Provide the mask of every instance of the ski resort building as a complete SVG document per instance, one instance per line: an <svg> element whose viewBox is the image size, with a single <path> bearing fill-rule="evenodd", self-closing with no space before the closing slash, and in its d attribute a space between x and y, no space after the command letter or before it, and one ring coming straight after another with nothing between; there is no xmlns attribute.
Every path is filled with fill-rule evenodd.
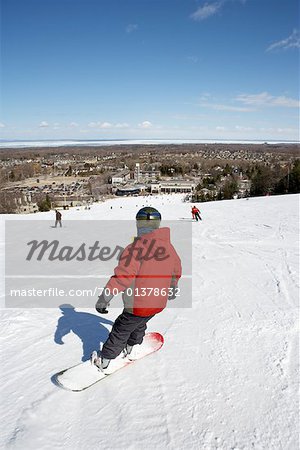
<svg viewBox="0 0 300 450"><path fill-rule="evenodd" d="M140 194L145 192L146 188L144 185L126 185L128 186L118 187L115 193L118 196L136 196Z"/></svg>
<svg viewBox="0 0 300 450"><path fill-rule="evenodd" d="M111 183L114 184L122 184L127 182L130 178L130 171L125 170L125 171L120 172L113 175L112 175L111 179Z"/></svg>
<svg viewBox="0 0 300 450"><path fill-rule="evenodd" d="M174 180L167 181L163 181L151 183L150 186L151 193L193 193L195 189L196 185L197 184L191 181L181 180L172 179Z"/></svg>

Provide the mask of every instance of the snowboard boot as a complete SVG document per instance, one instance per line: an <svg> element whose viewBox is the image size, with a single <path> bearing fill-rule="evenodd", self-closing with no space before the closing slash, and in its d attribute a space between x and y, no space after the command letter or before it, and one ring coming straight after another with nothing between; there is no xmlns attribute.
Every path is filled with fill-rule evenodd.
<svg viewBox="0 0 300 450"><path fill-rule="evenodd" d="M90 359L91 365L95 365L96 367L100 369L101 360L100 357L99 352L95 351L93 351L90 357Z"/></svg>
<svg viewBox="0 0 300 450"><path fill-rule="evenodd" d="M102 357L100 351L98 352L94 351L91 356L90 360L92 365L95 365L99 371L103 372L103 374L108 375L114 372L123 366L123 360L125 355L122 353L114 359L110 359Z"/></svg>
<svg viewBox="0 0 300 450"><path fill-rule="evenodd" d="M105 371L108 367L110 363L111 360L106 358L101 358L101 370Z"/></svg>
<svg viewBox="0 0 300 450"><path fill-rule="evenodd" d="M142 344L136 344L132 346L127 344L125 349L126 351L126 355L129 360L133 361L140 358L142 349Z"/></svg>
<svg viewBox="0 0 300 450"><path fill-rule="evenodd" d="M125 356L129 356L132 351L133 347L132 345L126 344L126 346L124 350Z"/></svg>
<svg viewBox="0 0 300 450"><path fill-rule="evenodd" d="M111 359L101 358L100 352L93 351L93 352L90 358L91 364L96 366L99 370L104 372L105 374L105 371L108 367L110 363Z"/></svg>
<svg viewBox="0 0 300 450"><path fill-rule="evenodd" d="M124 357L121 353L119 356L114 359L109 359L101 357L99 358L100 362L99 368L105 375L109 375L114 372L120 368L124 365L123 361Z"/></svg>

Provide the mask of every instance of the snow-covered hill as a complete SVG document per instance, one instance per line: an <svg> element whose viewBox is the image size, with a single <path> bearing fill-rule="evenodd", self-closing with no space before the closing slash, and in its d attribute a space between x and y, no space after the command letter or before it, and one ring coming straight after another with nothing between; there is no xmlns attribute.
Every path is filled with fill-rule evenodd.
<svg viewBox="0 0 300 450"><path fill-rule="evenodd" d="M161 351L119 372L81 393L64 391L53 384L51 378L57 371L81 361L84 346L91 346L103 340L120 310L113 309L103 318L93 310L76 309L66 327L63 346L54 342L54 334L62 312L58 309L1 309L1 448L52 450L57 449L111 449L115 450L166 449L298 449L297 389L298 377L298 243L299 196L289 196L257 198L201 204L203 222L193 223L193 306L187 309L167 309L149 322L149 330L164 333L165 344ZM132 219L137 208L147 204L157 207L168 219L190 218L190 205L183 203L181 195L147 198L114 199L102 204L92 206L91 210L72 210L64 212L64 220ZM2 277L4 275L4 216L2 216L0 249ZM53 212L19 217L25 220L53 218Z"/></svg>

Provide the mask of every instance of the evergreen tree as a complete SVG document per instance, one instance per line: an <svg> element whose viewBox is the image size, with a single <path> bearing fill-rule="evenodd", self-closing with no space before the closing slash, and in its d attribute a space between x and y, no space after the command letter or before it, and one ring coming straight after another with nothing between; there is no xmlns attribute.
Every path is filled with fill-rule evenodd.
<svg viewBox="0 0 300 450"><path fill-rule="evenodd" d="M45 199L38 201L37 204L40 212L45 212L51 210L51 201L49 195L47 194Z"/></svg>
<svg viewBox="0 0 300 450"><path fill-rule="evenodd" d="M293 165L292 169L287 171L289 172L277 182L275 186L274 191L276 194L295 193L300 193L300 160L296 160Z"/></svg>
<svg viewBox="0 0 300 450"><path fill-rule="evenodd" d="M235 193L236 194L238 191L238 187L237 182L233 179L231 180L227 180L224 185L223 190L223 198L226 199L232 199Z"/></svg>
<svg viewBox="0 0 300 450"><path fill-rule="evenodd" d="M275 184L275 178L272 169L266 166L258 166L256 171L255 171L251 181L252 181L251 188L250 192L251 196L258 196L265 195L273 191Z"/></svg>

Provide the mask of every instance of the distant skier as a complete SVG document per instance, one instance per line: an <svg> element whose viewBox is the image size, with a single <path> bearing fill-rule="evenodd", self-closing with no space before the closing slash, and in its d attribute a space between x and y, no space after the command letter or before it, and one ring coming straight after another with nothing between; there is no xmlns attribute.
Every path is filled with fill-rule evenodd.
<svg viewBox="0 0 300 450"><path fill-rule="evenodd" d="M58 222L61 228L62 226L62 221L61 223L62 215L56 208L55 213L56 213L55 228L56 228L58 224Z"/></svg>
<svg viewBox="0 0 300 450"><path fill-rule="evenodd" d="M200 210L194 205L192 208L192 215L193 219L196 219L196 221L201 220L202 220L201 216L200 215Z"/></svg>
<svg viewBox="0 0 300 450"><path fill-rule="evenodd" d="M123 292L124 311L116 320L107 340L103 345L102 350L95 363L107 375L113 368L112 361L124 350L126 355L134 359L133 355L137 345L142 343L149 320L166 307L167 300L175 299L178 281L181 276L181 261L170 241L170 228L159 228L161 220L161 214L153 207L144 207L138 211L136 216L137 236L134 241L126 247L121 256L118 266L114 269L114 274L106 285L96 304L96 310L103 315L108 312L106 308L113 297L112 291L116 293ZM159 257L157 252L165 250L165 257Z"/></svg>

